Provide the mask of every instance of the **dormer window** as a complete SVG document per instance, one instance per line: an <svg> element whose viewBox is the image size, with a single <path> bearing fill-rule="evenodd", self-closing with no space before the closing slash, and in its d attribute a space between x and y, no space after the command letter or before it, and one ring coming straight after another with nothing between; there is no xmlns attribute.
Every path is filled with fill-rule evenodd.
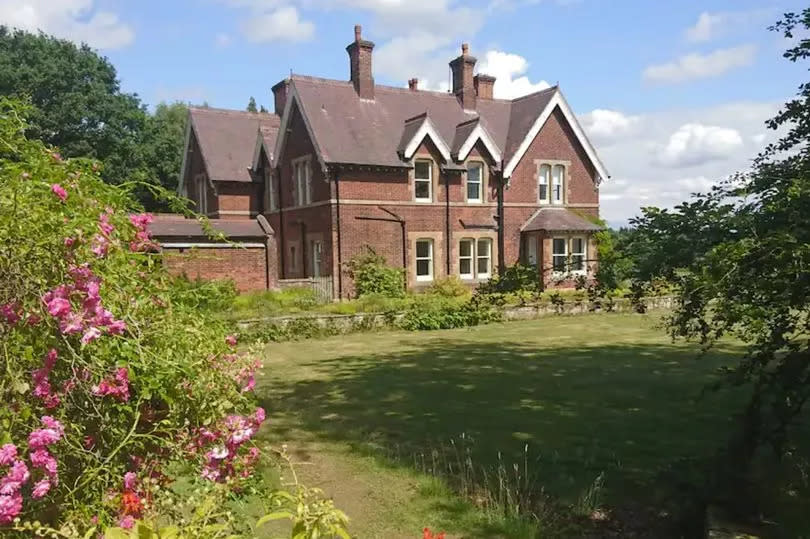
<svg viewBox="0 0 810 539"><path fill-rule="evenodd" d="M478 203L482 202L482 189L483 167L482 163L478 162L472 162L467 165L467 202L472 203Z"/></svg>
<svg viewBox="0 0 810 539"><path fill-rule="evenodd" d="M414 165L414 192L415 200L419 202L432 202L432 180L433 162L430 160L417 160Z"/></svg>

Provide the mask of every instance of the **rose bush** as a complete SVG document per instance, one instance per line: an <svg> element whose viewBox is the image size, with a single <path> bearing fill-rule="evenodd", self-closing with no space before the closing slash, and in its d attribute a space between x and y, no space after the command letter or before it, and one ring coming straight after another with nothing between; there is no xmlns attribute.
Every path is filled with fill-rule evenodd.
<svg viewBox="0 0 810 539"><path fill-rule="evenodd" d="M101 181L98 164L82 160L65 160L54 150L24 137L25 106L0 98L0 420L0 535L18 533L23 537L38 526L78 533L115 526L127 529L162 512L161 492L170 492L179 469L203 492L225 492L225 497L266 489L252 474L263 454L252 440L266 416L251 395L259 365L249 353L235 353L236 340L206 305L218 304L216 285L191 285L167 274L147 230L152 216L142 213L130 196L131 185L111 186ZM268 491L268 508L274 505Z"/></svg>

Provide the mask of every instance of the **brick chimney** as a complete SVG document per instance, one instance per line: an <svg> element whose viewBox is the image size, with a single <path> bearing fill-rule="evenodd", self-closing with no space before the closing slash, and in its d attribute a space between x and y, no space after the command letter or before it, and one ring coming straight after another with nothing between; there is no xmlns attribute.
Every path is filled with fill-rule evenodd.
<svg viewBox="0 0 810 539"><path fill-rule="evenodd" d="M372 73L372 53L374 46L374 42L362 40L362 27L356 24L354 28L355 36L354 42L348 45L346 49L350 58L350 79L353 84L356 91L360 98L370 100L374 100L374 81Z"/></svg>
<svg viewBox="0 0 810 539"><path fill-rule="evenodd" d="M493 99L493 91L496 78L492 76L484 74L479 74L474 77L474 86L477 97L483 99Z"/></svg>
<svg viewBox="0 0 810 539"><path fill-rule="evenodd" d="M418 85L419 79L417 78L412 78L408 80L408 85L409 89L413 91L417 91L418 89Z"/></svg>
<svg viewBox="0 0 810 539"><path fill-rule="evenodd" d="M289 90L289 79L284 79L272 87L272 89L274 96L274 102L275 112L279 117L283 114L287 99Z"/></svg>
<svg viewBox="0 0 810 539"><path fill-rule="evenodd" d="M465 110L475 110L476 106L476 98L473 77L474 69L477 59L469 54L469 45L465 42L462 46L462 54L458 57L450 62L453 82L452 86L452 90Z"/></svg>

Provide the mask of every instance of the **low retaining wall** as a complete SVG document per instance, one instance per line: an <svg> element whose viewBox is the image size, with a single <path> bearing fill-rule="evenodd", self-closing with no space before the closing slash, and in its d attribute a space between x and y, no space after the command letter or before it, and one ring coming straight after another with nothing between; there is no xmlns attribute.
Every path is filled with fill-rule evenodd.
<svg viewBox="0 0 810 539"><path fill-rule="evenodd" d="M380 329L393 325L404 317L404 313L359 313L350 315L322 314L307 314L242 320L237 322L237 327L241 330L249 329L260 325L273 325L284 328L293 323L304 321L317 327L334 329L348 332L360 327L367 330ZM584 302L570 302L557 306L548 303L506 308L502 309L504 320L510 321L538 319L549 316L572 315L607 312L603 309L592 310L589 304ZM657 310L672 309L673 297L653 297L643 299L649 310ZM629 299L617 299L611 312L620 313L635 312L633 305Z"/></svg>

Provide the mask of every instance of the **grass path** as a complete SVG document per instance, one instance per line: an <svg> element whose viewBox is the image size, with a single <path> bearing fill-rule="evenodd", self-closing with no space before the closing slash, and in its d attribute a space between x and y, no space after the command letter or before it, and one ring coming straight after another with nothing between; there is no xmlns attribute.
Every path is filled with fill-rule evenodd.
<svg viewBox="0 0 810 539"><path fill-rule="evenodd" d="M476 466L494 466L499 452L506 462L520 462L528 446L531 471L537 486L570 504L604 471L606 479L605 501L611 505L638 495L669 462L709 454L729 431L727 412L738 398L726 393L701 396L701 389L715 377L716 368L731 350L721 350L697 361L694 347L672 343L651 317L635 315L588 315L499 324L451 331L372 333L269 345L258 393L272 420L271 441L288 444L307 483L324 488L353 519L352 532L358 537L418 537L424 525L468 537L530 537L529 531L498 528L504 524L451 495L441 483L419 472L432 466L430 453L462 438Z"/></svg>

